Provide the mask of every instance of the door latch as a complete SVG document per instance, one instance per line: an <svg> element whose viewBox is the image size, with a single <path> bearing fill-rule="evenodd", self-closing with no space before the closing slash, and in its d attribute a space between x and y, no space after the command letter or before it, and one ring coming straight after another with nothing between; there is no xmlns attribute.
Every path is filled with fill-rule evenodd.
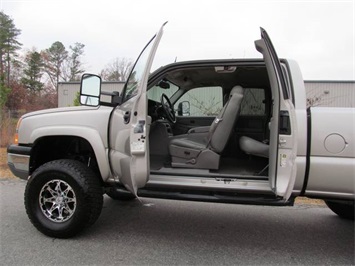
<svg viewBox="0 0 355 266"><path fill-rule="evenodd" d="M131 112L130 111L126 111L124 114L123 119L125 124L128 124L130 122L130 118Z"/></svg>
<svg viewBox="0 0 355 266"><path fill-rule="evenodd" d="M279 141L279 146L284 146L287 142L287 140L283 138L280 138Z"/></svg>

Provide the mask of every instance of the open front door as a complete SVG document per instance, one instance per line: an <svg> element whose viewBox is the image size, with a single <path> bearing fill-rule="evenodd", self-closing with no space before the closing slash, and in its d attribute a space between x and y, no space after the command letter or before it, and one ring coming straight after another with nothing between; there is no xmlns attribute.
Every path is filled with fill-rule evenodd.
<svg viewBox="0 0 355 266"><path fill-rule="evenodd" d="M149 132L151 119L147 114L147 97L146 92L148 79L153 60L158 46L163 33L164 24L159 31L148 43L139 56L135 64L125 85L122 96L122 103L114 109L110 117L109 126L109 158L111 170L114 176L119 179L124 186L135 195L137 195L137 189L143 187L147 182L149 178Z"/></svg>
<svg viewBox="0 0 355 266"><path fill-rule="evenodd" d="M296 165L295 161L297 153L297 129L295 109L290 98L288 86L282 70L282 66L270 39L266 31L261 28L261 39L255 42L256 48L263 55L269 78L272 97L272 113L269 126L270 130L269 170L269 179L271 188L277 196L281 196L286 201L291 195L296 176Z"/></svg>

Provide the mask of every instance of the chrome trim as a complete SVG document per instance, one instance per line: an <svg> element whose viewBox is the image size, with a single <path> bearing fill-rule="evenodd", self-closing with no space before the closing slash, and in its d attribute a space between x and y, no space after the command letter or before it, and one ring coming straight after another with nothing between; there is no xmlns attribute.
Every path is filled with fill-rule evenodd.
<svg viewBox="0 0 355 266"><path fill-rule="evenodd" d="M30 156L28 155L22 155L18 154L8 153L7 156L8 165L13 174L18 177L26 180L29 174L29 168Z"/></svg>

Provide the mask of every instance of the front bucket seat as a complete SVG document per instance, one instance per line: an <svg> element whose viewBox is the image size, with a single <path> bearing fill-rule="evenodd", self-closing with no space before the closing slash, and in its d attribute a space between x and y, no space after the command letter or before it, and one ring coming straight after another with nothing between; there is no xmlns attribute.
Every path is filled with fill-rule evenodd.
<svg viewBox="0 0 355 266"><path fill-rule="evenodd" d="M172 167L194 168L207 169L218 169L219 167L220 156L226 145L235 123L239 114L244 91L241 86L234 86L230 92L228 100L218 115L213 122L210 127L207 127L208 130L203 130L203 128L198 128L190 130L189 133L172 138L169 145L169 151L172 161Z"/></svg>

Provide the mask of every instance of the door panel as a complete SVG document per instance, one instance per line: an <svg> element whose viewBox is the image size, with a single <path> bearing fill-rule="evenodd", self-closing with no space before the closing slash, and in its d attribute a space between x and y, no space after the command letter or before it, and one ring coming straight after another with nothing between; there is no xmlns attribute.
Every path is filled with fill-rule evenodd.
<svg viewBox="0 0 355 266"><path fill-rule="evenodd" d="M277 196L281 196L286 201L291 195L296 175L296 166L295 161L297 153L297 135L296 114L292 103L289 98L287 84L285 80L279 58L266 31L261 28L261 35L262 39L256 41L255 43L257 50L263 54L270 82L272 98L272 103L270 125L270 139L269 162L269 180L271 188ZM291 132L287 135L279 134L280 126L280 110L289 112Z"/></svg>
<svg viewBox="0 0 355 266"><path fill-rule="evenodd" d="M291 195L296 177L297 165L296 167L297 147L297 127L295 111L292 101L289 99L286 100L282 99L281 104L281 112L289 112L289 121L290 133L286 133L284 129L282 128L280 123L279 139L278 152L279 156L277 174L276 187L276 191L277 195L281 196L285 199L288 199Z"/></svg>
<svg viewBox="0 0 355 266"><path fill-rule="evenodd" d="M163 33L164 24L158 33L153 37L140 54L135 64L125 85L122 98L123 103L115 108L111 115L109 123L109 157L111 170L116 178L130 191L137 196L137 189L145 186L149 178L149 131L151 120L147 113L148 105L146 89L149 75L153 60L159 43Z"/></svg>

